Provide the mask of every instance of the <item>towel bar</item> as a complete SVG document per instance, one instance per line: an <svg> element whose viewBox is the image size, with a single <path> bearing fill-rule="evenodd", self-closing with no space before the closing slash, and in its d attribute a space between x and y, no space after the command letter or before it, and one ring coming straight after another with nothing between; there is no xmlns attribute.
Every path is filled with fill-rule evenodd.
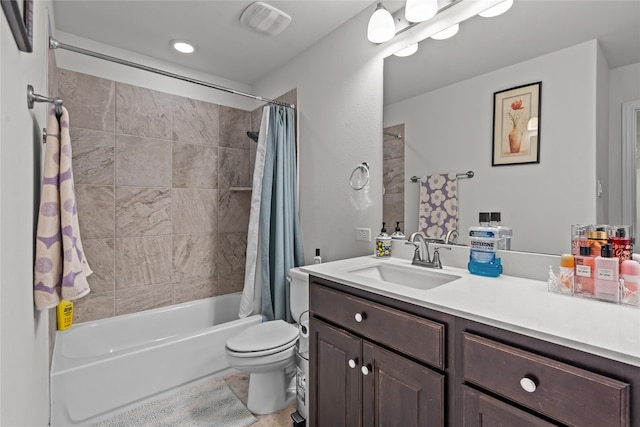
<svg viewBox="0 0 640 427"><path fill-rule="evenodd" d="M472 171L468 171L465 173L460 173L456 174L456 178L460 179L465 178L473 178L474 176L474 172ZM416 176L412 176L410 179L411 182L418 182L420 179L420 177Z"/></svg>
<svg viewBox="0 0 640 427"><path fill-rule="evenodd" d="M36 94L32 85L27 85L27 103L29 109L33 109L35 102L45 102L54 104L56 116L58 117L62 114L62 110L63 100L60 98L52 98L46 97L42 95Z"/></svg>

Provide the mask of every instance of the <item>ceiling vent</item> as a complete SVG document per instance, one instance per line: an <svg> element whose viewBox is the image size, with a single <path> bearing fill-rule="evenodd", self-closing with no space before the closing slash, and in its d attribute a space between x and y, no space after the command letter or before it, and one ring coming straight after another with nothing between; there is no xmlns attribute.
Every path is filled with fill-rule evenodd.
<svg viewBox="0 0 640 427"><path fill-rule="evenodd" d="M262 32L272 35L280 34L290 23L292 19L291 16L274 7L263 2L254 2L244 10L240 18L241 23Z"/></svg>

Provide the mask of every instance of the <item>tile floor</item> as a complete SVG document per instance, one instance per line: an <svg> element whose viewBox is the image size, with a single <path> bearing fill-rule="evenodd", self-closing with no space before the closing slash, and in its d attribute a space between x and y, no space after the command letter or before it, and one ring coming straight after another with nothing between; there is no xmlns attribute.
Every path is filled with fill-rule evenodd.
<svg viewBox="0 0 640 427"><path fill-rule="evenodd" d="M295 412L296 408L295 404L281 410L277 413L265 415L254 415L259 420L250 427L288 427L292 426L291 413ZM246 405L249 383L249 375L243 372L239 372L224 377L224 378L228 385L241 401Z"/></svg>

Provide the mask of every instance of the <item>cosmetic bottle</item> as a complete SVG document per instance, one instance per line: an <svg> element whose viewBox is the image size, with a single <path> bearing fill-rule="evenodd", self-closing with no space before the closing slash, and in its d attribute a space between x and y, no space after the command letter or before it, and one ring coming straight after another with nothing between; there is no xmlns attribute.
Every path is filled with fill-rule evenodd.
<svg viewBox="0 0 640 427"><path fill-rule="evenodd" d="M315 256L313 260L313 264L321 264L322 260L322 259L320 255L320 249L318 248L316 248L315 252Z"/></svg>
<svg viewBox="0 0 640 427"><path fill-rule="evenodd" d="M511 250L511 244L512 232L511 228L504 226L500 225L501 219L501 212L491 212L489 225L496 228L498 231L498 237L501 239L498 245L499 249L507 250Z"/></svg>
<svg viewBox="0 0 640 427"><path fill-rule="evenodd" d="M385 226L385 222L382 223L382 228L379 235L376 238L376 246L375 253L376 257L381 258L389 258L391 255L391 238L388 234Z"/></svg>
<svg viewBox="0 0 640 427"><path fill-rule="evenodd" d="M392 239L395 240L405 240L405 236L402 232L399 225L399 220L396 224L396 227L394 232L391 236Z"/></svg>
<svg viewBox="0 0 640 427"><path fill-rule="evenodd" d="M591 256L601 256L601 247L608 243L608 234L604 226L598 226L593 230L588 231L587 236L588 237L587 241L588 245L591 249Z"/></svg>
<svg viewBox="0 0 640 427"><path fill-rule="evenodd" d="M574 283L574 273L575 257L571 254L562 254L561 257L559 267L559 276L558 278L560 282L567 290L572 290Z"/></svg>
<svg viewBox="0 0 640 427"><path fill-rule="evenodd" d="M621 291L621 303L623 304L640 307L640 264L633 260L624 260L620 267L620 276L623 280L623 283Z"/></svg>
<svg viewBox="0 0 640 427"><path fill-rule="evenodd" d="M57 307L57 329L61 331L71 328L73 319L73 313L74 305L72 301L61 300Z"/></svg>
<svg viewBox="0 0 640 427"><path fill-rule="evenodd" d="M580 248L583 246L587 246L587 235L589 227L588 225L579 224L571 225L571 251L574 256L580 255Z"/></svg>
<svg viewBox="0 0 640 427"><path fill-rule="evenodd" d="M589 246L581 246L579 249L579 255L574 257L575 268L574 277L574 295L578 295L590 298L594 296L594 285L595 263L595 258L591 256L591 250Z"/></svg>
<svg viewBox="0 0 640 427"><path fill-rule="evenodd" d="M630 235L630 226L616 226L611 228L609 238L609 242L612 246L614 256L619 259L620 264L626 260L631 260L633 249L633 241Z"/></svg>
<svg viewBox="0 0 640 427"><path fill-rule="evenodd" d="M619 260L613 256L612 245L607 243L601 246L601 255L595 258L595 264L596 269L595 274L595 297L601 300L619 303Z"/></svg>

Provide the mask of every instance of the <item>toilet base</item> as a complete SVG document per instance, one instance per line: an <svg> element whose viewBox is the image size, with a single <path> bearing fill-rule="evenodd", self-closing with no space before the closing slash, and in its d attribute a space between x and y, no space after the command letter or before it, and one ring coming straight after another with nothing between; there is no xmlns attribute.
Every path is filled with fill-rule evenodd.
<svg viewBox="0 0 640 427"><path fill-rule="evenodd" d="M287 373L290 369L281 369L275 371L260 373L251 373L249 379L249 386L247 407L253 414L271 414L295 403L296 399L295 384L295 368L291 373Z"/></svg>

